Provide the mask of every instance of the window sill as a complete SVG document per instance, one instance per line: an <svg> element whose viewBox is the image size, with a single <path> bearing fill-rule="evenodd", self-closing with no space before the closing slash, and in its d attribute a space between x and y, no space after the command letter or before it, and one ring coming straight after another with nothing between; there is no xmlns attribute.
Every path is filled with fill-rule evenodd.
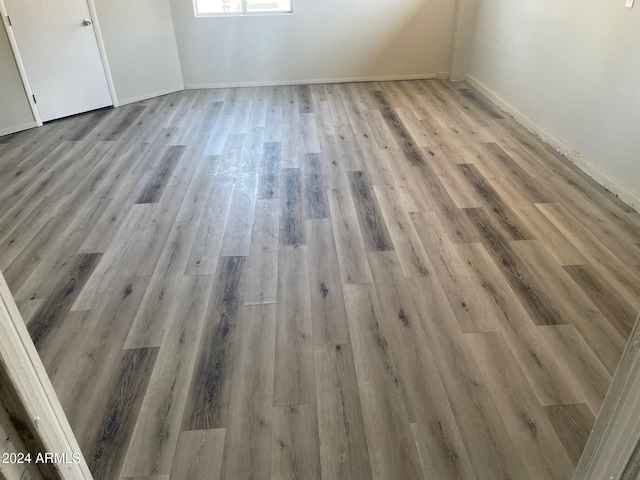
<svg viewBox="0 0 640 480"><path fill-rule="evenodd" d="M213 13L203 13L195 14L195 18L214 18L245 17L268 16L292 16L294 12L290 11L288 12L235 12Z"/></svg>

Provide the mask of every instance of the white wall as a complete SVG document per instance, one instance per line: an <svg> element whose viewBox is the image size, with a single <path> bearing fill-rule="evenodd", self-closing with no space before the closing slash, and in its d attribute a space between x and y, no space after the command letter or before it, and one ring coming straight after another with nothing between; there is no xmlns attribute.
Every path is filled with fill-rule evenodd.
<svg viewBox="0 0 640 480"><path fill-rule="evenodd" d="M293 0L294 15L273 15L194 18L192 0L171 0L174 22L186 87L234 84L262 84L357 78L416 77L449 71L450 51L453 31L455 0Z"/></svg>
<svg viewBox="0 0 640 480"><path fill-rule="evenodd" d="M168 0L95 0L99 23L101 30L118 100L123 104L183 89L183 83L172 20Z"/></svg>
<svg viewBox="0 0 640 480"><path fill-rule="evenodd" d="M624 0L480 0L469 79L499 102L503 102L532 127L569 147L568 152L578 164L636 208L640 207L640 4L631 10L624 7Z"/></svg>
<svg viewBox="0 0 640 480"><path fill-rule="evenodd" d="M31 111L19 74L11 48L8 40L3 22L0 21L0 131L0 135L4 135L35 126L36 124Z"/></svg>

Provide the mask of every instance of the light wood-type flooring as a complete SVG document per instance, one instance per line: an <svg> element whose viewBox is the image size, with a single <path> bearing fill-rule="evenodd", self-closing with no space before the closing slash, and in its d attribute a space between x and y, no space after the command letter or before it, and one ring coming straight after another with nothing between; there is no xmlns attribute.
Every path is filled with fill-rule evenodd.
<svg viewBox="0 0 640 480"><path fill-rule="evenodd" d="M42 128L0 138L0 263L96 480L323 479L429 480L569 479L599 409L640 306L640 216L465 85L437 80L188 91L53 122Z"/></svg>

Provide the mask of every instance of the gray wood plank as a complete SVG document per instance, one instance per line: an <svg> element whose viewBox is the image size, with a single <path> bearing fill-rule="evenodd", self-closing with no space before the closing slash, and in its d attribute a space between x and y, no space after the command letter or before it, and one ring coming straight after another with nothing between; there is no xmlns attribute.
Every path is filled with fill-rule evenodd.
<svg viewBox="0 0 640 480"><path fill-rule="evenodd" d="M479 365L492 397L508 429L515 448L519 453L525 468L532 478L567 479L572 477L574 466L564 449L543 409L536 400L523 374L500 333L468 334L467 339L474 357Z"/></svg>
<svg viewBox="0 0 640 480"><path fill-rule="evenodd" d="M274 358L276 346L276 318L275 305L247 305L240 308L238 331L238 345L235 354L229 409L221 478L268 478L271 467L271 448L274 390Z"/></svg>
<svg viewBox="0 0 640 480"><path fill-rule="evenodd" d="M408 286L418 309L421 313L425 330L429 332L428 340L457 424L465 445L471 446L467 451L477 478L501 479L516 478L523 474L523 467L519 454L514 450L513 442L496 406L493 401L477 364L466 346L466 340L457 323L441 287L429 277L417 277L408 280Z"/></svg>
<svg viewBox="0 0 640 480"><path fill-rule="evenodd" d="M183 419L183 430L196 430L216 428L223 428L227 426L232 377L234 366L234 353L236 349L239 309L242 301L239 290L245 270L245 257L224 257L220 261L216 270L203 333L199 344L197 357Z"/></svg>
<svg viewBox="0 0 640 480"><path fill-rule="evenodd" d="M73 260L67 275L61 278L50 297L43 302L30 321L28 328L30 334L36 348L44 348L49 336L59 323L70 310L87 280L92 273L102 254L77 255Z"/></svg>
<svg viewBox="0 0 640 480"><path fill-rule="evenodd" d="M275 303L277 299L278 244L279 240L280 205L277 199L257 200L256 205L256 220L254 224L250 249L247 261L247 273L243 287L245 304Z"/></svg>
<svg viewBox="0 0 640 480"><path fill-rule="evenodd" d="M260 199L279 198L280 194L280 163L282 151L281 144L277 142L270 142L265 144L263 151L263 157L260 168L260 173L258 189Z"/></svg>
<svg viewBox="0 0 640 480"><path fill-rule="evenodd" d="M371 468L363 418L360 397L351 346L347 344L315 346L315 369L317 392L318 426L320 445L320 458L322 478L338 478L348 480L366 480L372 478Z"/></svg>
<svg viewBox="0 0 640 480"><path fill-rule="evenodd" d="M327 218L329 213L326 183L323 172L323 158L318 153L308 153L303 163L304 181L305 210L307 219L314 219Z"/></svg>
<svg viewBox="0 0 640 480"><path fill-rule="evenodd" d="M321 480L318 427L318 419L315 405L274 406L274 425L272 453L273 451L271 475L271 479L294 480L299 478Z"/></svg>
<svg viewBox="0 0 640 480"><path fill-rule="evenodd" d="M124 453L133 429L157 354L157 348L147 349L128 350L124 355L115 375L116 382L109 394L109 402L103 417L103 423L96 437L86 443L93 446L85 450L84 453L94 478L98 480L106 480L118 477L122 462Z"/></svg>
<svg viewBox="0 0 640 480"><path fill-rule="evenodd" d="M304 224L302 189L302 177L300 169L296 168L287 168L282 170L281 220L280 225L280 245L287 245L296 246L306 244L306 238Z"/></svg>
<svg viewBox="0 0 640 480"><path fill-rule="evenodd" d="M572 461L576 466L582 453L595 422L595 418L586 404L576 404L574 405L556 405L545 407L545 411L555 431Z"/></svg>
<svg viewBox="0 0 640 480"><path fill-rule="evenodd" d="M361 397L363 416L370 456L373 479L404 478L420 479L424 478L407 413L402 400L402 393L397 381L397 373L394 361L384 334L379 327L382 315L375 290L372 285L345 285L345 296L356 372L359 388L363 390Z"/></svg>
<svg viewBox="0 0 640 480"><path fill-rule="evenodd" d="M278 265L278 289L275 367L274 405L291 405L314 404L316 400L316 393L314 375L312 325L309 286L309 278L306 247L281 246L279 250Z"/></svg>
<svg viewBox="0 0 640 480"><path fill-rule="evenodd" d="M309 241L307 249L309 269L309 290L311 302L311 308L313 339L314 345L340 344L349 343L349 335L339 266L333 232L333 228L329 219L307 220L307 237Z"/></svg>
<svg viewBox="0 0 640 480"><path fill-rule="evenodd" d="M353 201L349 191L345 189L337 189L329 191L329 202L339 266L343 283L372 283L372 278L370 268L366 256L366 252Z"/></svg>
<svg viewBox="0 0 640 480"><path fill-rule="evenodd" d="M367 249L371 251L388 251L394 249L393 244L372 187L364 172L358 171L348 173L351 192L353 197L356 210Z"/></svg>
<svg viewBox="0 0 640 480"><path fill-rule="evenodd" d="M233 195L229 206L229 210L222 240L220 256L247 256L250 248L252 228L255 211L255 205L257 193L257 180L258 178L256 174L240 175L235 181Z"/></svg>
<svg viewBox="0 0 640 480"><path fill-rule="evenodd" d="M171 480L187 479L192 480L220 480L226 429L211 429L204 430L184 431L180 433L170 477Z"/></svg>
<svg viewBox="0 0 640 480"><path fill-rule="evenodd" d="M179 300L172 310L173 314L160 345L155 367L150 377L149 383L129 444L120 475L132 476L170 475L179 435L183 413L189 389L189 380L192 376L195 363L198 343L202 335L207 303L213 280L212 276L200 276L184 277L181 282L175 282L173 288L179 289Z"/></svg>

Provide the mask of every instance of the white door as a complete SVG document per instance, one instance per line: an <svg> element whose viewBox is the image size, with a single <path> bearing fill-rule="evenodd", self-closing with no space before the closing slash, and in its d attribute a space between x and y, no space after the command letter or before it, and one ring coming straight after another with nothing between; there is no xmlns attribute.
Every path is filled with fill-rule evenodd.
<svg viewBox="0 0 640 480"><path fill-rule="evenodd" d="M42 120L46 121L112 105L112 101L108 87L88 7L86 0L4 0L8 12L18 48Z"/></svg>

